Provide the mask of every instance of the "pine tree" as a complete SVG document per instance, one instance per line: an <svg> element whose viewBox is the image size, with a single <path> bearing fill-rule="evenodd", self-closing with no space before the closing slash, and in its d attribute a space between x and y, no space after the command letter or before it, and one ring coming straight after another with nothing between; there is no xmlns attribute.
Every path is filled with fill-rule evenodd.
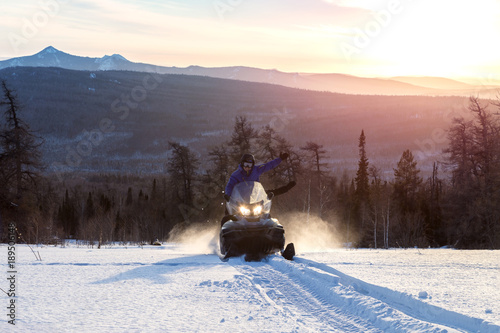
<svg viewBox="0 0 500 333"><path fill-rule="evenodd" d="M359 138L359 145L358 143L359 151L359 157L358 168L356 174L355 182L356 188L356 197L359 202L368 202L369 194L369 162L366 153L365 144L366 146L366 138L363 129Z"/></svg>
<svg viewBox="0 0 500 333"><path fill-rule="evenodd" d="M372 179L371 184L370 191L371 201L370 199L371 216L371 220L373 224L373 247L376 248L378 247L377 238L377 233L378 229L379 221L382 221L382 211L383 201L385 201L382 197L382 182L380 174L382 172L377 167L372 165L369 169L369 172Z"/></svg>
<svg viewBox="0 0 500 333"><path fill-rule="evenodd" d="M88 195L85 208L85 218L87 221L93 217L96 213L96 209L95 209L91 191L90 193L89 191Z"/></svg>
<svg viewBox="0 0 500 333"><path fill-rule="evenodd" d="M40 148L42 140L34 135L27 124L18 116L21 109L17 97L13 91L8 88L6 82L2 81L1 86L4 98L0 100L0 107L4 107L5 123L4 127L0 132L0 186L1 184L0 196L4 196L4 200L8 200L19 201L25 192L33 191L39 180L42 167Z"/></svg>
<svg viewBox="0 0 500 333"><path fill-rule="evenodd" d="M442 218L441 196L443 189L442 182L438 177L438 166L434 162L432 175L428 179L425 185L425 199L421 209L425 215L426 224L426 228L425 230L427 238L432 245L442 246L447 244L446 239L443 235Z"/></svg>
<svg viewBox="0 0 500 333"><path fill-rule="evenodd" d="M157 187L157 182L155 177L153 180L151 191L151 199L155 205L156 204L157 204L159 199Z"/></svg>
<svg viewBox="0 0 500 333"><path fill-rule="evenodd" d="M366 154L366 138L363 129L359 138L359 156L358 169L354 180L355 184L355 217L356 227L359 234L360 242L360 246L366 246L366 222L368 220L369 202L369 175L368 171L369 163Z"/></svg>
<svg viewBox="0 0 500 333"><path fill-rule="evenodd" d="M126 206L131 206L133 203L132 189L130 186L127 191L127 195L125 203Z"/></svg>
<svg viewBox="0 0 500 333"><path fill-rule="evenodd" d="M403 214L416 212L418 205L418 193L423 179L419 176L420 171L417 167L417 161L414 160L414 156L410 150L405 150L402 155L396 169L394 169L394 199L397 203L400 212Z"/></svg>
<svg viewBox="0 0 500 333"><path fill-rule="evenodd" d="M8 88L6 82L1 81L0 111L4 110L5 122L0 122L0 210L7 207L8 216L12 216L17 222L16 228L29 239L32 232L38 234L37 230L41 227L38 223L40 210L37 208L41 200L37 190L42 178L41 174L42 166L39 148L43 141L34 135L27 124L19 116L22 109L16 94Z"/></svg>
<svg viewBox="0 0 500 333"><path fill-rule="evenodd" d="M58 214L57 218L62 228L64 233L64 237L67 238L73 237L77 235L78 228L79 226L79 222L77 214L77 209L73 199L69 197L69 192L70 191L66 190L61 206L59 207Z"/></svg>
<svg viewBox="0 0 500 333"><path fill-rule="evenodd" d="M396 229L394 237L399 245L404 247L417 246L427 246L428 242L425 236L425 220L420 210L421 200L420 196L422 179L419 175L420 171L417 167L417 163L414 159L413 155L410 150L405 150L402 155L396 169L394 169L394 183L393 200L398 219L394 224Z"/></svg>
<svg viewBox="0 0 500 333"><path fill-rule="evenodd" d="M252 125L245 116L237 116L235 122L234 126L233 131L229 145L232 149L231 153L234 161L238 164L242 155L246 153L253 153L253 142L258 136L258 132L254 129Z"/></svg>

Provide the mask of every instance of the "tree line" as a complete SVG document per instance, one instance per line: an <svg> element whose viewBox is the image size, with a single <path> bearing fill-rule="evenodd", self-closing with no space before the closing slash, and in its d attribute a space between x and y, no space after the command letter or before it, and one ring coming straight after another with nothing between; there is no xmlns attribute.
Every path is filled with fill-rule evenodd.
<svg viewBox="0 0 500 333"><path fill-rule="evenodd" d="M39 149L42 142L20 118L21 106L14 92L2 81L2 97L0 105L4 115L0 134L0 216L2 220L2 241L6 238L7 221L15 221L20 236L28 243L49 243L62 239L73 238L100 245L106 242L150 242L156 239L167 240L172 230L198 224L217 227L224 213L223 190L231 172L235 170L243 153L253 153L258 163L277 158L281 152L288 152L289 158L260 179L267 189L283 186L292 180L298 183L292 191L276 199L273 204L273 215L277 217L286 212L301 212L319 217L334 228L343 242L355 247L432 247L451 246L459 248L500 248L500 117L488 109L500 107L500 103L482 101L471 97L468 109L470 117L456 119L448 132L449 145L443 153L443 160L434 164L432 175L426 178L421 175L417 161L410 150L403 151L389 178L367 158L366 143L369 139L362 129L358 141L359 157L356 174L353 178L346 173L334 174L329 167L327 151L323 145L309 140L296 148L270 124L257 129L244 115L235 117L232 134L223 143L211 148L206 156L199 155L187 145L174 141L168 142L169 157L166 163L167 174L144 176L125 174L89 174L82 178L58 182L56 177L44 172Z"/></svg>

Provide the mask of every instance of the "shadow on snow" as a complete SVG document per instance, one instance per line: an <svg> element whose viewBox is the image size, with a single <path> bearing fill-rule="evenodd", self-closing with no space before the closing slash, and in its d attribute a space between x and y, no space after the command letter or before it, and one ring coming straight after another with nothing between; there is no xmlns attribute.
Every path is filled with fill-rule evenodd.
<svg viewBox="0 0 500 333"><path fill-rule="evenodd" d="M130 270L92 283L93 284L108 284L127 280L142 279L148 279L155 283L162 284L169 283L169 279L164 275L174 274L180 271L190 271L195 269L197 270L204 267L208 269L218 265L223 265L223 264L216 255L203 254L203 255L184 256L180 257L147 264L135 263L140 266Z"/></svg>

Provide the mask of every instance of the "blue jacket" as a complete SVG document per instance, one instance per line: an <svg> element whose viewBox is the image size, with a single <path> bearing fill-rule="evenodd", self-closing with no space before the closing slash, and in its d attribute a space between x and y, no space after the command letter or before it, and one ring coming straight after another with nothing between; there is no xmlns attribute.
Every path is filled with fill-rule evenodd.
<svg viewBox="0 0 500 333"><path fill-rule="evenodd" d="M225 194L230 196L235 185L241 182L246 181L259 181L260 176L265 172L273 169L279 165L282 161L281 158L278 158L264 164L254 166L251 170L249 174L245 172L241 165L239 165L237 170L232 173L228 182L225 189Z"/></svg>

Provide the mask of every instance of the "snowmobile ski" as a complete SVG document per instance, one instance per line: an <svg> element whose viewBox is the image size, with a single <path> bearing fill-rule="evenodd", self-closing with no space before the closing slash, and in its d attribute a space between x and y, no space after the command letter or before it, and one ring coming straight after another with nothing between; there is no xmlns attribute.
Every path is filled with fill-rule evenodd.
<svg viewBox="0 0 500 333"><path fill-rule="evenodd" d="M294 245L293 243L289 243L286 247L281 253L283 257L287 260L293 260L293 258L295 255L295 250Z"/></svg>

